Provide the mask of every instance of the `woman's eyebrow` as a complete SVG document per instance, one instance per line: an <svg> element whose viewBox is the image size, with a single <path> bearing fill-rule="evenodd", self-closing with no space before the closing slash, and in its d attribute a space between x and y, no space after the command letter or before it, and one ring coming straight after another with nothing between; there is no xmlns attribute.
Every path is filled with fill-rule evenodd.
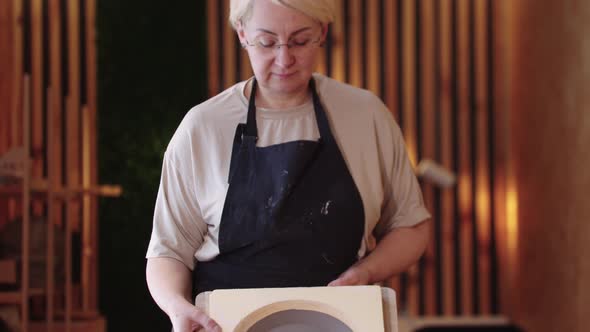
<svg viewBox="0 0 590 332"><path fill-rule="evenodd" d="M313 28L311 27L305 27L300 29L299 29L294 32L290 34L290 37L304 31L310 30ZM255 30L258 31L262 32L276 36L278 36L278 34L272 31L266 29L260 28L259 28Z"/></svg>

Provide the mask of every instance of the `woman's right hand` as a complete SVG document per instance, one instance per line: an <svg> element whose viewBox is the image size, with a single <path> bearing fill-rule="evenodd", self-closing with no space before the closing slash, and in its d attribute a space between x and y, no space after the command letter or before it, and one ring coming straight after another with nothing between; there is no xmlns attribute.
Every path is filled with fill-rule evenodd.
<svg viewBox="0 0 590 332"><path fill-rule="evenodd" d="M173 327L173 332L191 332L195 331L216 332L221 332L222 330L214 320L209 317L201 310L196 307L191 305L190 307L183 308L181 311L174 314L170 317Z"/></svg>

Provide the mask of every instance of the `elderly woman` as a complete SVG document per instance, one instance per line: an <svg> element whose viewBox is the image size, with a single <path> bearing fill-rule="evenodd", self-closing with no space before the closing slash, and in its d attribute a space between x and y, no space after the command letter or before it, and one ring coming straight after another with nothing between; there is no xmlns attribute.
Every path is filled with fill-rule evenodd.
<svg viewBox="0 0 590 332"><path fill-rule="evenodd" d="M427 220L430 216L424 206L420 190L407 156L402 135L386 106L370 92L338 82L313 71L335 11L333 0L231 0L230 21L249 57L255 76L237 84L189 111L174 135L165 153L160 187L155 208L153 231L147 254L147 282L153 298L171 319L175 331L180 332L203 328L214 331L219 327L192 304L193 294L214 289L237 288L358 285L377 283L401 272L416 261L425 249L428 236Z"/></svg>

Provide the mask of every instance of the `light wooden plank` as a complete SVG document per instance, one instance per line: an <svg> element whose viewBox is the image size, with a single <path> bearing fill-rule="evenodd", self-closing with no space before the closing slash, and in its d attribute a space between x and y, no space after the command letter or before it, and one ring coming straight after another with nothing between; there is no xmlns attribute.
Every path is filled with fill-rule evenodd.
<svg viewBox="0 0 590 332"><path fill-rule="evenodd" d="M471 189L471 182L474 181L472 174L471 163L470 108L470 92L469 71L470 67L469 46L469 4L470 0L458 0L457 4L458 48L458 56L457 60L459 75L458 79L459 89L459 154L460 173L458 180L460 219L461 217L461 259L462 295L463 314L469 315L474 313L473 293L472 262L473 249L472 232L472 201L473 193Z"/></svg>
<svg viewBox="0 0 590 332"><path fill-rule="evenodd" d="M434 24L434 4L432 0L425 0L421 2L421 32L421 76L422 122L422 159L436 160L435 149L436 140L435 133L435 102L436 98L435 89L435 54L434 35L435 31ZM424 271L425 277L425 311L426 315L436 315L436 281L437 277L434 263L436 259L435 234L435 227L431 227L431 240L425 252L426 262ZM424 183L423 188L424 201L428 210L435 216L434 203L435 197L434 186L429 183ZM440 220L434 220L436 224Z"/></svg>
<svg viewBox="0 0 590 332"><path fill-rule="evenodd" d="M223 76L224 80L223 83L224 89L229 87L235 83L237 79L236 72L236 57L238 56L235 51L235 43L236 35L231 25L226 22L225 18L229 17L229 1L223 1L223 13L219 18L223 24L223 43L222 47L223 57Z"/></svg>
<svg viewBox="0 0 590 332"><path fill-rule="evenodd" d="M348 72L348 83L358 87L362 87L362 72L363 68L362 57L362 45L361 40L362 36L361 33L362 29L361 22L361 17L362 13L361 11L362 5L361 0L349 0L349 21L348 23L349 35L345 37L349 43L348 52L349 63Z"/></svg>
<svg viewBox="0 0 590 332"><path fill-rule="evenodd" d="M441 140L441 162L444 167L450 170L453 170L452 133L453 129L452 124L452 96L450 87L453 81L451 63L451 0L439 0L440 11L439 15L440 19L439 36L440 40L440 73L441 77L440 88L442 89L440 98ZM442 246L442 257L443 261L442 270L443 287L442 291L443 301L443 315L453 315L455 312L455 279L454 265L455 261L454 250L455 237L454 236L454 216L453 193L451 190L444 190L441 194L441 216L442 232L441 236Z"/></svg>
<svg viewBox="0 0 590 332"><path fill-rule="evenodd" d="M332 66L332 73L331 77L339 81L344 82L346 69L345 66L345 47L346 39L344 35L344 9L343 0L335 0L336 8L336 15L335 20L332 24L330 33L332 34L331 42L332 40L331 50L332 56L331 60Z"/></svg>
<svg viewBox="0 0 590 332"><path fill-rule="evenodd" d="M488 81L487 8L487 1L477 1L473 3L475 16L475 52L476 88L477 118L476 122L477 144L476 149L477 153L476 160L476 184L477 190L475 194L476 204L478 246L480 250L478 258L479 282L479 302L480 314L491 314L491 295L490 291L491 281L490 228L491 220L490 211L489 160L488 154L489 150L488 131Z"/></svg>
<svg viewBox="0 0 590 332"><path fill-rule="evenodd" d="M363 38L365 38L367 47L366 71L367 83L366 88L378 96L380 96L380 81L382 68L380 68L380 50L382 46L380 43L380 34L382 29L380 29L379 14L380 16L379 0L366 0L367 12L366 10L365 24L367 25L366 34Z"/></svg>
<svg viewBox="0 0 590 332"><path fill-rule="evenodd" d="M384 101L397 120L399 120L399 111L398 102L399 98L398 93L398 62L397 62L399 54L397 47L398 40L397 33L398 33L396 21L397 15L397 1L389 0L384 1L385 19L383 23L383 30L385 43L381 46L385 48L384 53L385 59L384 78L385 82Z"/></svg>
<svg viewBox="0 0 590 332"><path fill-rule="evenodd" d="M218 0L207 0L207 18L208 36L207 40L208 44L208 95L213 96L220 92L219 90L220 72L220 65L219 61L220 55L220 46L218 42L218 28L220 13L218 13Z"/></svg>

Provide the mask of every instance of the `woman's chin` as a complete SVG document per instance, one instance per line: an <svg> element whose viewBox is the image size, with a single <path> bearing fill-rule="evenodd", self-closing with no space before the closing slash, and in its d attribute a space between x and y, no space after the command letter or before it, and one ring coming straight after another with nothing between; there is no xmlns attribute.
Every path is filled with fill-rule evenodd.
<svg viewBox="0 0 590 332"><path fill-rule="evenodd" d="M300 74L294 73L296 74L284 75L271 75L271 79L269 80L269 84L272 89L275 90L287 93L296 91L303 88L308 84L309 79L304 79Z"/></svg>

